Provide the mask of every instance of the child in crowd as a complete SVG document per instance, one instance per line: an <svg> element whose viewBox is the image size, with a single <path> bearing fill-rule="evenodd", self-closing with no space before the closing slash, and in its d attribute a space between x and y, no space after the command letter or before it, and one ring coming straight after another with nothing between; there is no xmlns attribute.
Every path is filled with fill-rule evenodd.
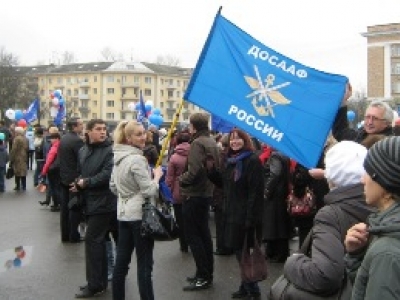
<svg viewBox="0 0 400 300"><path fill-rule="evenodd" d="M5 143L5 137L4 133L0 133L0 192L5 192L5 182L6 164L7 164L9 160L9 156L7 150L7 146Z"/></svg>

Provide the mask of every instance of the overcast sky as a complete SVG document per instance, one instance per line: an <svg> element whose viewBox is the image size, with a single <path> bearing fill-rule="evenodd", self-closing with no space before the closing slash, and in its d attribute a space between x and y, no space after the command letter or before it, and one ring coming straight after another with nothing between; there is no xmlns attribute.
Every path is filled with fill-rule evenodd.
<svg viewBox="0 0 400 300"><path fill-rule="evenodd" d="M49 63L51 58L65 51L73 52L79 62L103 61L101 52L106 46L123 55L128 60L154 62L158 55L172 55L180 59L182 67L194 67L219 7L222 6L222 15L269 47L306 65L324 71L348 76L356 89L366 88L366 39L359 34L367 31L367 26L381 24L400 22L400 0L281 0L277 1L255 0L117 0L110 1L100 0L37 0L33 1L21 0L0 0L0 46L17 56L22 65L33 65L39 62Z"/></svg>

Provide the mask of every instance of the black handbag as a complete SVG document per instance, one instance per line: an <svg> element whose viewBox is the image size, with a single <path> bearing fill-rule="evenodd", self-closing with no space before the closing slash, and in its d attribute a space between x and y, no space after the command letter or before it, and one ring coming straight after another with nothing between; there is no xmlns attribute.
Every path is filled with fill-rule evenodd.
<svg viewBox="0 0 400 300"><path fill-rule="evenodd" d="M248 246L248 232L246 232L242 252L242 256L240 262L241 277L243 282L258 282L267 279L267 266L265 256L263 252L260 247L259 243L257 239L255 229L254 231L254 245L252 251Z"/></svg>
<svg viewBox="0 0 400 300"><path fill-rule="evenodd" d="M10 179L14 177L14 170L12 166L11 165L7 168L6 175L6 179Z"/></svg>
<svg viewBox="0 0 400 300"><path fill-rule="evenodd" d="M141 236L151 238L157 241L171 241L177 239L179 235L179 229L172 212L171 206L163 203L161 210L156 207L150 203L149 199L146 199L144 204L142 206L142 213Z"/></svg>

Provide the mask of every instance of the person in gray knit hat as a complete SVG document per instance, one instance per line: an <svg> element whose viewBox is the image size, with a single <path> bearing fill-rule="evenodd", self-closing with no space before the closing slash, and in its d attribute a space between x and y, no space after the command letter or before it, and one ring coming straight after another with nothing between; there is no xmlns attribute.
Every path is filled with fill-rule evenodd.
<svg viewBox="0 0 400 300"><path fill-rule="evenodd" d="M347 254L345 258L348 274L354 281L352 299L400 299L400 243L400 137L389 137L374 144L368 153L363 165L367 173L362 178L367 205L377 208L377 212L370 215L366 224L362 223L356 224L348 230L345 241Z"/></svg>

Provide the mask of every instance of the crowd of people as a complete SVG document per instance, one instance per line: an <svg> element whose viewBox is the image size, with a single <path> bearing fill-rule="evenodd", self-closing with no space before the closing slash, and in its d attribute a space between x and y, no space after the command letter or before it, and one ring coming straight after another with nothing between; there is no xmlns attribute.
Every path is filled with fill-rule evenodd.
<svg viewBox="0 0 400 300"><path fill-rule="evenodd" d="M154 126L146 129L143 124L135 121L121 121L113 132L107 132L107 123L99 118L88 121L85 128L80 118L69 118L64 134L55 126L28 128L14 127L6 128L0 120L0 193L5 191L4 179L7 163L14 169L15 191L26 191L26 174L36 166L33 178L34 186L46 186L45 198L39 205L51 206L51 211L60 212L60 233L61 243L85 243L86 284L78 288L75 298L89 298L103 294L111 280L113 299L125 299L125 285L133 251L137 254L137 283L141 300L155 299L153 287L154 240L141 235L142 205L147 199L157 206L162 177L171 191L173 211L180 230L178 242L180 251L192 254L195 268L194 275L189 273L182 291L188 292L209 289L214 283L214 255L234 255L240 265L243 247L252 248L256 241L264 245L266 258L269 263L282 263L284 276L294 286L278 299L301 299L298 295L306 293L322 299L338 293L347 279L353 284L352 299L399 299L398 280L400 273L400 217L400 139L391 108L385 101L372 101L366 110L363 127L355 130L349 126L347 118L347 100L352 92L349 84L342 105L339 110L317 166L313 169L307 169L280 151L258 141L242 130L234 127L228 134L211 133L209 127L209 115L202 113L191 114L188 127L175 132L171 139L164 167L166 172L157 164L160 154L160 133ZM287 208L287 198L292 194L300 198L311 191L316 208L311 214L301 217L292 216ZM232 293L231 298L260 299L260 282L243 280L237 273L238 289ZM310 242L308 251L290 253L289 242L296 233L299 238L299 250L303 243ZM216 227L216 242L214 247L209 221L210 210L214 212Z"/></svg>

